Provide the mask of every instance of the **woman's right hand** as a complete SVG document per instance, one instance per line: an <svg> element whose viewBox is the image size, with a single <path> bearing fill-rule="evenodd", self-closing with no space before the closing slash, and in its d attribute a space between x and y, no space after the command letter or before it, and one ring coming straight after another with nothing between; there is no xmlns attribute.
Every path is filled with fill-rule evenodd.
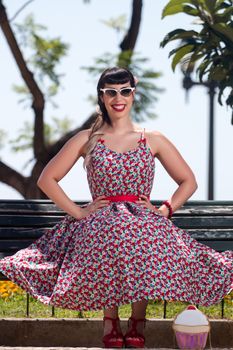
<svg viewBox="0 0 233 350"><path fill-rule="evenodd" d="M109 200L104 199L107 197L104 195L103 195L96 198L85 207L84 208L80 207L80 212L79 219L85 218L86 217L91 214L91 213L96 211L101 208L107 206L110 202L110 200Z"/></svg>

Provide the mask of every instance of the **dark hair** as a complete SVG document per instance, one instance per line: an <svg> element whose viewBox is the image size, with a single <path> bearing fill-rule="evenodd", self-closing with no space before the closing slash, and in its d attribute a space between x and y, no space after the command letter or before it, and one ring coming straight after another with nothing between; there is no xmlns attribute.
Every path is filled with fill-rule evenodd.
<svg viewBox="0 0 233 350"><path fill-rule="evenodd" d="M102 93L100 89L105 87L105 84L124 84L130 82L130 87L135 87L135 80L133 75L128 69L124 68L116 67L112 67L114 68L109 68L104 71L101 75L97 85L98 103L100 108L100 112L99 112L97 117L91 127L91 130L88 141L86 145L87 150L83 165L85 170L91 160L91 156L96 144L96 137L104 135L99 130L104 124L105 122L111 126L111 120L108 115L107 111L104 104L101 100Z"/></svg>
<svg viewBox="0 0 233 350"><path fill-rule="evenodd" d="M103 121L111 125L111 121L109 117L106 109L104 104L101 100L102 93L99 89L104 88L105 84L124 84L128 82L130 82L130 87L135 87L135 80L133 75L127 68L119 67L113 67L105 70L104 71L101 75L98 82L97 86L98 104L100 108L100 111L102 115Z"/></svg>

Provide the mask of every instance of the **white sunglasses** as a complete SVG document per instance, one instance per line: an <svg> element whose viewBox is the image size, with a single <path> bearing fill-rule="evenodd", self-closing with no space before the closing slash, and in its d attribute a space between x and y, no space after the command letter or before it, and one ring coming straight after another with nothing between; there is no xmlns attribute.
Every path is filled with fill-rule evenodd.
<svg viewBox="0 0 233 350"><path fill-rule="evenodd" d="M114 97L116 96L118 92L124 97L129 97L135 89L135 87L124 87L120 89L108 88L104 88L99 90L109 97Z"/></svg>

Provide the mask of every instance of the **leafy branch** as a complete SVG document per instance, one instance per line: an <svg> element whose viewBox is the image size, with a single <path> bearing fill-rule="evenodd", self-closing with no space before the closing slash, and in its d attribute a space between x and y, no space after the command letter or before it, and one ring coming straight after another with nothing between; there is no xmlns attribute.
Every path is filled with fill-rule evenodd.
<svg viewBox="0 0 233 350"><path fill-rule="evenodd" d="M233 0L170 0L163 10L162 14L162 18L171 15L182 13L192 16L197 17L200 30L187 30L180 28L174 30L168 33L161 42L161 47L165 47L167 44L178 40L178 46L169 53L169 57L173 56L171 65L174 72L177 64L182 64L182 69L184 74L189 75L195 70L199 80L202 84L204 80L208 83L214 82L218 88L218 102L223 106L223 96L225 91L228 95L225 98L226 105L230 107L232 111L232 125L233 123Z"/></svg>

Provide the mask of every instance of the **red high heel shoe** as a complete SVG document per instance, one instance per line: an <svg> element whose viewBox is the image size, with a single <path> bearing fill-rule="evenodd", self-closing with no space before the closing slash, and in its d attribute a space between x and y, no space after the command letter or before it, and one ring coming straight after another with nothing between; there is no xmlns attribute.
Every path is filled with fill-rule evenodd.
<svg viewBox="0 0 233 350"><path fill-rule="evenodd" d="M124 337L125 343L125 347L128 348L144 348L145 344L145 339L144 335L140 334L137 330L137 323L142 321L144 322L144 326L145 328L146 318L140 319L136 319L132 317L130 317L128 321L128 328L129 326L129 321L130 319L132 323L132 327L131 330L127 331L127 332Z"/></svg>
<svg viewBox="0 0 233 350"><path fill-rule="evenodd" d="M103 336L102 340L105 348L123 348L124 344L124 338L122 333L117 330L117 322L119 319L119 317L115 318L115 319L105 316L103 319L103 321L107 320L111 320L112 322L112 329L110 333Z"/></svg>

